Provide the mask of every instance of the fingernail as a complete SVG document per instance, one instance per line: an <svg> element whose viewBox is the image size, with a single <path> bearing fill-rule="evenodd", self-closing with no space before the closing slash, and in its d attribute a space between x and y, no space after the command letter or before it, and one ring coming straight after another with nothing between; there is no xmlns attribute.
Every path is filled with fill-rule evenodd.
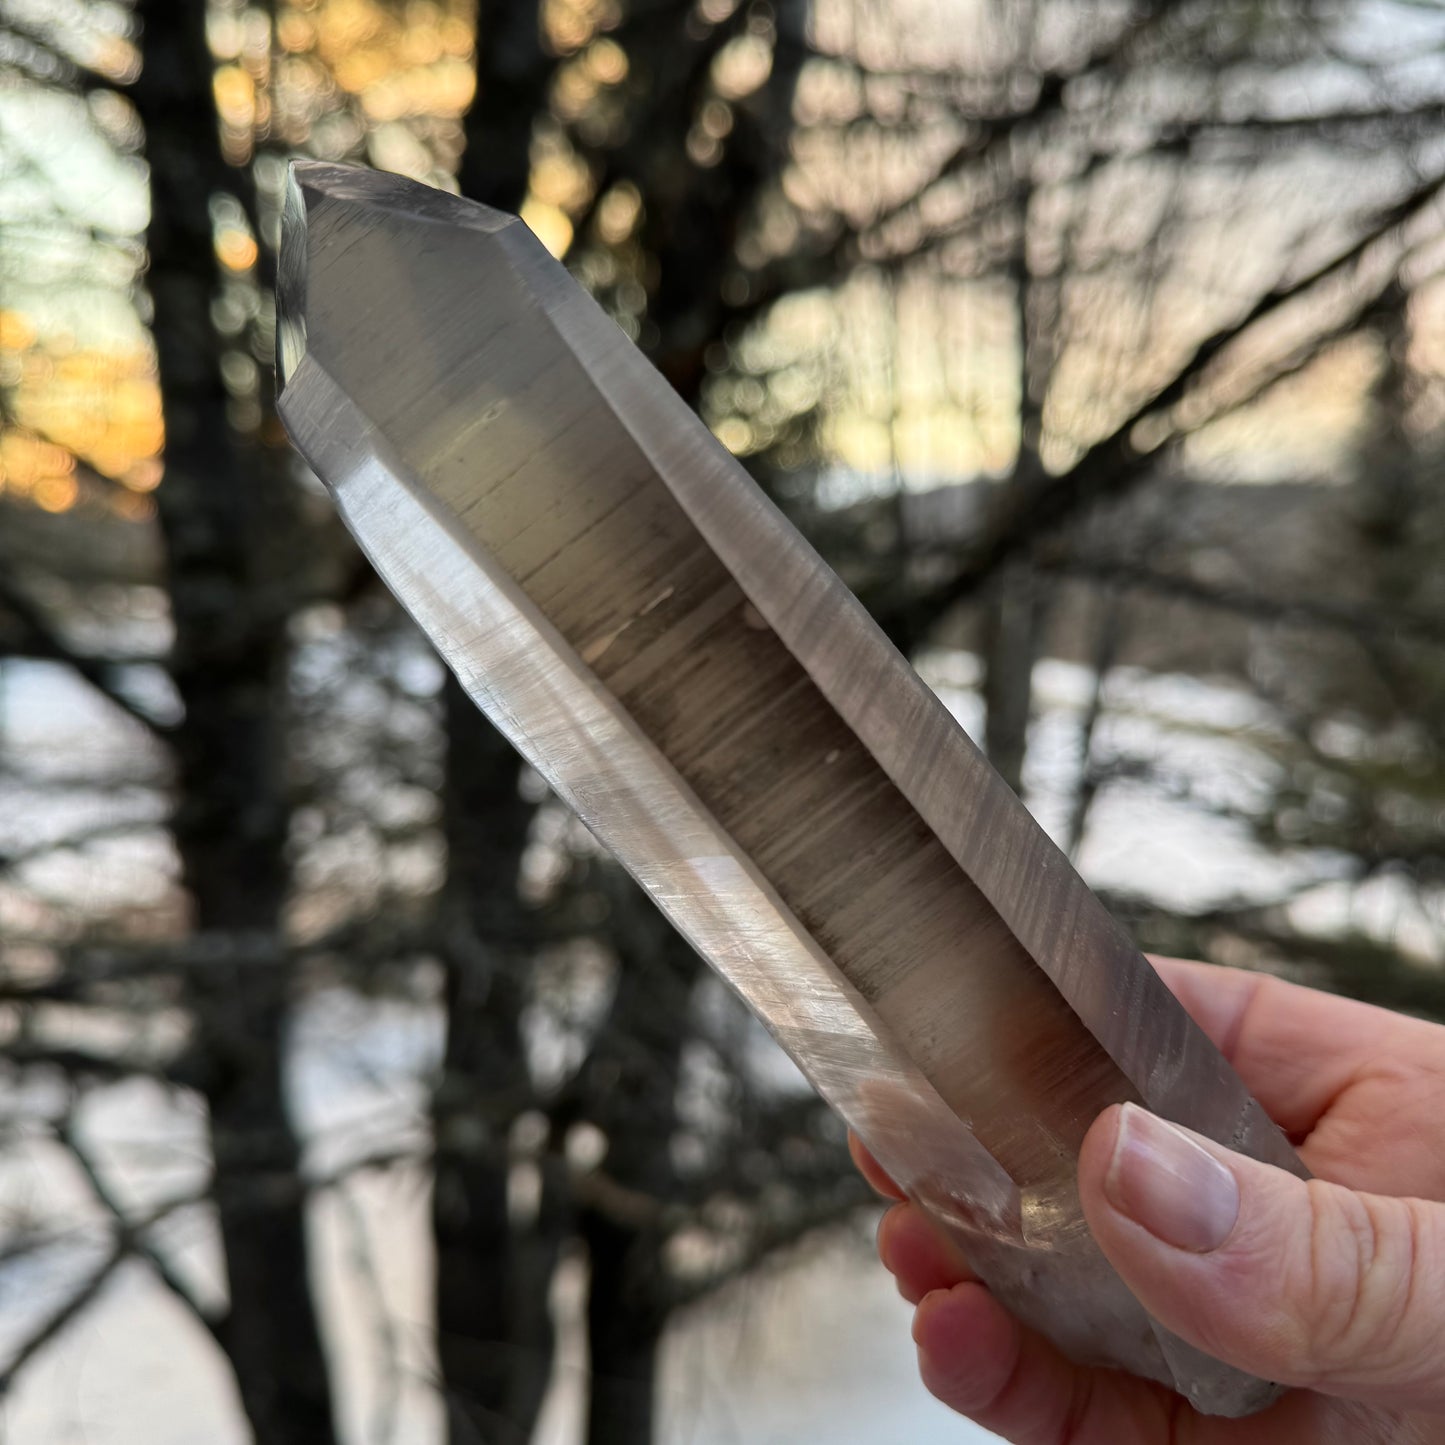
<svg viewBox="0 0 1445 1445"><path fill-rule="evenodd" d="M1239 1189L1233 1174L1185 1133L1134 1104L1123 1105L1112 1156L1103 1185L1107 1199L1115 1208L1168 1245L1201 1254L1218 1248L1231 1233L1239 1213Z"/></svg>

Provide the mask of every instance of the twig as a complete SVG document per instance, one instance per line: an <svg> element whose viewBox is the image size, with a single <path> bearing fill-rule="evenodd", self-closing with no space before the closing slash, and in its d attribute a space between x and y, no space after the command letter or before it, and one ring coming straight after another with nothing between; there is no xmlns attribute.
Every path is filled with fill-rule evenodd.
<svg viewBox="0 0 1445 1445"><path fill-rule="evenodd" d="M125 1243L117 1238L108 1255L80 1287L25 1340L0 1374L0 1400L7 1395L19 1371L94 1301L129 1252Z"/></svg>
<svg viewBox="0 0 1445 1445"><path fill-rule="evenodd" d="M72 1116L67 1116L57 1135L70 1151L85 1177L94 1195L115 1221L119 1240L151 1266L161 1280L217 1342L221 1343L220 1320L193 1293L162 1253L143 1238L144 1230L138 1227L112 1192L91 1155L81 1141Z"/></svg>
<svg viewBox="0 0 1445 1445"><path fill-rule="evenodd" d="M1064 112L1066 95L1071 84L1105 77L1116 71L1131 47L1181 5L1182 0L1159 0L1125 24L1106 46L1091 54L1073 69L1047 72L1040 76L1039 90L1028 108L979 119L962 141L934 167L934 174L921 183L909 199L874 220L873 230L892 225L922 205L932 189L956 176L963 167L982 162L990 151L1007 150L1019 129L1040 124Z"/></svg>
<svg viewBox="0 0 1445 1445"><path fill-rule="evenodd" d="M164 826L163 822L153 818L118 820L54 838L43 840L9 853L0 851L0 868L10 870L41 857L47 857L55 852L80 850L93 843L127 835L146 829L158 829Z"/></svg>

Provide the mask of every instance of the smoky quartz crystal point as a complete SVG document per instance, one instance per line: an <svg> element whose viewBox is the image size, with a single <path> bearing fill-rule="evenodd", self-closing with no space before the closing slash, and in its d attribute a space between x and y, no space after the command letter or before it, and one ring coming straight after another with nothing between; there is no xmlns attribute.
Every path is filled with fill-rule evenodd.
<svg viewBox="0 0 1445 1445"><path fill-rule="evenodd" d="M279 408L287 427L371 560L479 705L744 1000L899 1183L955 1241L1002 1302L1080 1361L1112 1364L1175 1387L1203 1411L1238 1416L1268 1404L1276 1388L1202 1355L1151 1320L1096 1248L1081 1214L1075 1174L1082 1135L1105 1106L1130 1099L1219 1142L1303 1174L1287 1142L1123 932L854 597L614 324L517 219L389 174L297 162L286 199L278 297Z"/></svg>

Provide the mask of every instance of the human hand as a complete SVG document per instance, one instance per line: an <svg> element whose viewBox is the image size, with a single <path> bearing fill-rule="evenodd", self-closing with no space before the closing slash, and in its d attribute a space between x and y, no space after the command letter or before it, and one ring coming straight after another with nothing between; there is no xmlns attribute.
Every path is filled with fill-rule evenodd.
<svg viewBox="0 0 1445 1445"><path fill-rule="evenodd" d="M1242 1421L1204 1417L1168 1388L1117 1371L1079 1367L1007 1314L915 1206L900 1201L883 1217L878 1236L879 1255L916 1311L913 1329L924 1383L945 1403L1017 1445L1414 1445L1445 1441L1445 1064L1445 1028L1251 973L1157 958L1160 974L1293 1142L1315 1178L1308 1183L1158 1120L1137 1106L1111 1107L1094 1122L1081 1149L1079 1177L1085 1216L1100 1247L1146 1308L1167 1328L1224 1361L1293 1388L1267 1410ZM876 1189L897 1201L902 1193L854 1138L854 1159Z"/></svg>

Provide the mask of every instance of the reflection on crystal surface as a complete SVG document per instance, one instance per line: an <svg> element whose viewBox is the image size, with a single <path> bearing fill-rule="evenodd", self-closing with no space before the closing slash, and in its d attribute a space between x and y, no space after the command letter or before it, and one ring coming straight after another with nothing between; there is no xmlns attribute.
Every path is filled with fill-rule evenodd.
<svg viewBox="0 0 1445 1445"><path fill-rule="evenodd" d="M1137 1099L1190 1126L1297 1170L1289 1148L1048 840L837 580L641 357L518 222L396 178L309 164L293 173L280 289L284 419L374 563L488 715L619 858L708 961L733 985L889 1170L957 1239L1000 1298L1079 1358L1111 1362L1177 1385L1206 1409L1238 1414L1267 1402L1272 1389L1192 1352L1151 1321L1093 1246L1076 1199L1076 1153L1087 1126L1109 1102Z"/></svg>

